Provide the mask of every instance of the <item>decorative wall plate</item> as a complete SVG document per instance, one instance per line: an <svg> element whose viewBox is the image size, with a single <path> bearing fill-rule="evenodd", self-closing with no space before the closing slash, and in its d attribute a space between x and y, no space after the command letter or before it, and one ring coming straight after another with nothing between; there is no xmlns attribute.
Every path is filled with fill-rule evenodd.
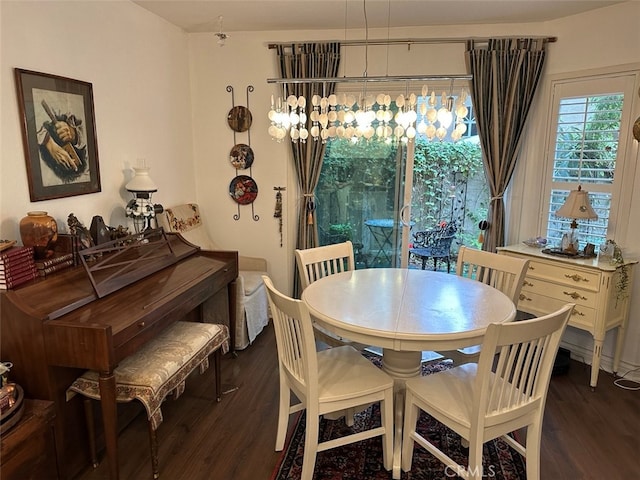
<svg viewBox="0 0 640 480"><path fill-rule="evenodd" d="M229 186L229 194L238 204L245 205L253 203L257 196L258 192L258 187L254 180L250 176L244 175L239 175L232 180Z"/></svg>
<svg viewBox="0 0 640 480"><path fill-rule="evenodd" d="M235 106L229 111L227 119L229 125L232 130L236 132L242 132L246 131L251 127L252 121L252 115L248 108L243 106Z"/></svg>
<svg viewBox="0 0 640 480"><path fill-rule="evenodd" d="M245 169L250 168L254 160L254 153L250 146L245 144L237 144L230 150L230 161L234 168L239 169Z"/></svg>

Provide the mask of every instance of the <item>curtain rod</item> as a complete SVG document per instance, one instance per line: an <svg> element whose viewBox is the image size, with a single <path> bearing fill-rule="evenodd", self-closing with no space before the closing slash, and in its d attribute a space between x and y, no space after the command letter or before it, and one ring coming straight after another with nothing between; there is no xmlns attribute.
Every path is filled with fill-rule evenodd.
<svg viewBox="0 0 640 480"><path fill-rule="evenodd" d="M453 37L449 38L443 38L389 39L359 40L334 40L344 46L388 45L395 45L430 44L465 43L468 41L474 41L484 43L492 39L513 38L513 37ZM272 49L277 48L277 46L287 46L296 43L307 43L305 42L280 42L276 43L269 43L267 48ZM549 43L555 43L558 37L533 36L531 37L520 37L524 38L541 39Z"/></svg>
<svg viewBox="0 0 640 480"><path fill-rule="evenodd" d="M267 79L267 83L286 84L327 83L340 83L387 82L430 81L453 80L471 80L473 75L467 74L454 74L452 75L430 75L426 76L422 75L410 76L375 76L353 77L330 77L308 78L271 78Z"/></svg>

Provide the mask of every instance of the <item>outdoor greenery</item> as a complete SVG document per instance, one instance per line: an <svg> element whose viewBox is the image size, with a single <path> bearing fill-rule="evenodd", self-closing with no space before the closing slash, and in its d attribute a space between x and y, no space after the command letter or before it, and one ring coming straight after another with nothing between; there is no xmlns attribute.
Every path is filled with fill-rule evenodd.
<svg viewBox="0 0 640 480"><path fill-rule="evenodd" d="M399 175L404 175L404 160L396 144L379 141L357 141L336 139L328 143L323 163L321 177L317 190L317 216L322 245L348 239L364 245L364 252L373 247L364 221L373 218L392 218L399 201L396 197L397 188L402 182L398 180ZM458 228L458 244L477 246L477 223L486 217L488 194L479 145L472 142L440 142L417 138L415 142L412 202L412 219L415 231L429 229L443 221L454 221Z"/></svg>
<svg viewBox="0 0 640 480"><path fill-rule="evenodd" d="M414 177L412 197L412 215L417 224L427 228L443 221L452 221L458 225L459 238L458 243L478 247L475 229L480 220L486 218L488 193L484 175L480 145L469 142L430 142L421 137L416 140L414 159Z"/></svg>
<svg viewBox="0 0 640 480"><path fill-rule="evenodd" d="M556 182L569 181L579 182L589 189L588 184L612 184L614 176L618 146L618 140L621 118L623 97L619 95L604 95L591 97L564 99L561 104L555 150L553 178ZM610 194L598 193L597 190L590 195L592 204L601 218L580 224L584 241L596 244L603 242L606 236L610 203ZM559 243L566 222L550 215L547 237L552 243ZM552 194L552 205L561 205L566 197L566 192L554 190Z"/></svg>
<svg viewBox="0 0 640 480"><path fill-rule="evenodd" d="M589 97L585 99L587 111L587 122L581 123L583 112L577 111L578 121L572 121L571 100L564 107L568 112L560 111L561 118L565 119L564 124L559 126L557 135L554 179L577 179L586 183L612 183L618 146L618 136L620 125L622 106L622 95L607 96Z"/></svg>

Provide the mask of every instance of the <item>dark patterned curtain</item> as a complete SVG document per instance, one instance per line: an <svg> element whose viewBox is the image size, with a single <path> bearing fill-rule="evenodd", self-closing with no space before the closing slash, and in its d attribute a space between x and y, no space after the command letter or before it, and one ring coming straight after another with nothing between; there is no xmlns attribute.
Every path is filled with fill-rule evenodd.
<svg viewBox="0 0 640 480"><path fill-rule="evenodd" d="M315 201L314 194L319 178L326 146L322 141L309 138L306 142L291 143L294 164L301 195L299 206L296 248L303 249L318 246L318 234L315 217ZM340 42L329 43L307 43L284 45L278 45L277 52L282 78L332 78L337 76L340 59ZM305 97L307 105L310 106L313 95L327 96L335 92L335 83L319 83L285 84L285 97L291 94ZM294 296L298 297L301 290L296 266L294 270Z"/></svg>
<svg viewBox="0 0 640 480"><path fill-rule="evenodd" d="M478 46L471 39L467 44L465 57L468 71L474 77L471 81L472 100L483 154L483 161L488 182L490 186L491 200L488 211L488 219L489 227L485 234L483 249L489 251L496 251L497 247L504 245L505 239L503 195L512 177L520 150L523 131L542 71L545 58L546 39L522 39L490 39L484 46Z"/></svg>

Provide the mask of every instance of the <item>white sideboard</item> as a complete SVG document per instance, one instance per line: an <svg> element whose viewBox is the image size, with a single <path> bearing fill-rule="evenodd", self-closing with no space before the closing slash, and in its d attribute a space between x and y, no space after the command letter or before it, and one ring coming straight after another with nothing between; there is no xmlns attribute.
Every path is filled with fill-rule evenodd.
<svg viewBox="0 0 640 480"><path fill-rule="evenodd" d="M637 261L626 260L624 265L612 265L608 260L599 261L598 257L589 259L576 259L542 253L541 249L522 244L497 248L500 254L526 258L530 260L517 308L522 311L538 316L550 313L567 303L576 303L569 326L590 332L594 340L591 370L590 386L594 389L597 384L603 342L607 331L617 328L617 334L613 364L613 372L617 373L621 356L629 313L629 297L632 284L634 267ZM620 283L624 275L623 268L627 270L626 290L621 290Z"/></svg>

